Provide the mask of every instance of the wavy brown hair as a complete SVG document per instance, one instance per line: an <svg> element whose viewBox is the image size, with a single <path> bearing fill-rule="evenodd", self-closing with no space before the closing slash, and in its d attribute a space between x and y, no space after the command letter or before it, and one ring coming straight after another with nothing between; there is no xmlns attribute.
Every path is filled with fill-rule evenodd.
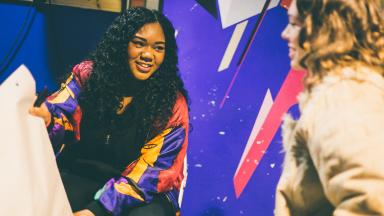
<svg viewBox="0 0 384 216"><path fill-rule="evenodd" d="M380 4L381 8L380 7L381 11L381 12L384 16L384 0L381 0Z"/></svg>
<svg viewBox="0 0 384 216"><path fill-rule="evenodd" d="M319 82L323 76L329 72L345 67L354 67L360 65L367 66L375 69L379 73L384 76L384 24L379 5L379 0L296 0L299 16L299 20L302 24L302 28L299 36L299 44L304 50L306 54L301 61L302 66L307 69L309 73L304 84L310 89L315 84Z"/></svg>

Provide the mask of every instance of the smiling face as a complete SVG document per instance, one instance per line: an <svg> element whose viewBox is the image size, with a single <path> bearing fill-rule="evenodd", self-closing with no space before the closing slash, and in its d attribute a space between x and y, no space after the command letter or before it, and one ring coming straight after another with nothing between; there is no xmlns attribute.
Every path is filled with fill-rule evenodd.
<svg viewBox="0 0 384 216"><path fill-rule="evenodd" d="M132 75L138 80L146 80L152 76L161 65L163 63L165 56L165 38L163 30L159 23L148 23L143 26L134 36L131 40L128 45L128 64L131 70Z"/></svg>
<svg viewBox="0 0 384 216"><path fill-rule="evenodd" d="M297 10L296 0L293 0L288 10L289 23L288 24L282 33L282 38L288 42L289 51L289 55L291 62L291 67L295 69L302 69L301 64L300 66L300 61L303 57L304 51L299 45L299 34L302 27L302 25L299 19L298 8Z"/></svg>

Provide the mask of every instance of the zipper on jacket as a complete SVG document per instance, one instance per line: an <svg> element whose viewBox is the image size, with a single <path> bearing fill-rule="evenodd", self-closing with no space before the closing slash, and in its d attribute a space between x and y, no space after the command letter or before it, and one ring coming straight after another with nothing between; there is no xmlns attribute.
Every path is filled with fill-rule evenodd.
<svg viewBox="0 0 384 216"><path fill-rule="evenodd" d="M175 216L177 211L172 201L171 202L171 198L170 198L168 193L167 192L165 193L164 194L167 199L169 203L172 207L173 211L175 214Z"/></svg>
<svg viewBox="0 0 384 216"><path fill-rule="evenodd" d="M110 140L111 136L110 134L107 134L105 138L105 145L109 145L110 144Z"/></svg>

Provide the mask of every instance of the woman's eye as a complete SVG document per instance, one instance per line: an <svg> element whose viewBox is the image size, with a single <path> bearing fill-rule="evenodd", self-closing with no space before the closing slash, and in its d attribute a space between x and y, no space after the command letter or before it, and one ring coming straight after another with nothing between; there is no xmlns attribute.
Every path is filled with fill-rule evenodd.
<svg viewBox="0 0 384 216"><path fill-rule="evenodd" d="M133 40L132 43L137 47L143 47L145 45L144 42L140 41Z"/></svg>
<svg viewBox="0 0 384 216"><path fill-rule="evenodd" d="M293 27L300 27L301 25L299 23L295 22L289 22L289 26L290 25Z"/></svg>
<svg viewBox="0 0 384 216"><path fill-rule="evenodd" d="M153 48L157 51L164 51L165 47L163 46L156 46Z"/></svg>

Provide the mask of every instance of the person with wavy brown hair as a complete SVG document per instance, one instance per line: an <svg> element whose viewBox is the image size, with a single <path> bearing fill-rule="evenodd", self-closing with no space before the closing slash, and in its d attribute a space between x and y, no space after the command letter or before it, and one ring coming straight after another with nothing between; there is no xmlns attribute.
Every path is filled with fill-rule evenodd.
<svg viewBox="0 0 384 216"><path fill-rule="evenodd" d="M384 127L384 21L380 11L379 0L293 0L288 10L289 23L281 35L288 43L291 67L295 69L305 69L307 73L304 83L306 88L299 97L301 117L294 121L290 116L286 117L283 127L283 139L285 155L283 171L276 189L276 198L275 215L284 216L328 216L384 215L384 135L382 131Z"/></svg>
<svg viewBox="0 0 384 216"><path fill-rule="evenodd" d="M30 109L31 114L41 117L45 120L53 146L57 153L62 180L75 216L125 215L124 216L152 215L167 216L180 214L180 200L183 188L186 166L184 162L188 142L189 124L189 113L188 96L179 73L175 30L171 22L160 12L143 8L132 8L125 11L113 21L95 50L89 58L73 67L70 77L61 86L60 90L53 94L39 107Z"/></svg>

